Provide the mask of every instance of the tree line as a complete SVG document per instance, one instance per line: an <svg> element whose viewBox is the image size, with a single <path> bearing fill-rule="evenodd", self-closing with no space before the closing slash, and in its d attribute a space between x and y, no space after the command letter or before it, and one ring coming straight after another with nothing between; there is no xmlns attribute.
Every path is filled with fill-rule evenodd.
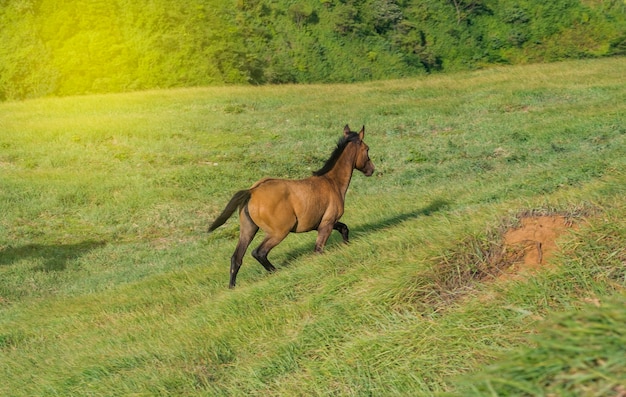
<svg viewBox="0 0 626 397"><path fill-rule="evenodd" d="M436 72L474 69L495 64L513 64L626 54L626 2L620 0L218 0L0 0L0 101L55 95L69 95L202 85L348 82L404 77Z"/></svg>

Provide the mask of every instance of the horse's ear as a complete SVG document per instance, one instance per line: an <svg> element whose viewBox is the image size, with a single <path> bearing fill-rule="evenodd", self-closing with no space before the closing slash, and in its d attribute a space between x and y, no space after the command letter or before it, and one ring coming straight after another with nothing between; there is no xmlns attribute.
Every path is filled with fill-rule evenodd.
<svg viewBox="0 0 626 397"><path fill-rule="evenodd" d="M359 137L362 141L364 138L365 130L365 126L363 125L362 129L359 132Z"/></svg>
<svg viewBox="0 0 626 397"><path fill-rule="evenodd" d="M346 124L343 131L344 135L344 136L348 136L351 131L350 132L350 128L348 124Z"/></svg>

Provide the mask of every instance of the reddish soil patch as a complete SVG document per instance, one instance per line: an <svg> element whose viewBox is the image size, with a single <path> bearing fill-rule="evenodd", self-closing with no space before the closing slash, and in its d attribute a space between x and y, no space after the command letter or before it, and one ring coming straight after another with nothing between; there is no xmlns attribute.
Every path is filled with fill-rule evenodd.
<svg viewBox="0 0 626 397"><path fill-rule="evenodd" d="M521 225L514 229L509 229L504 235L504 255L515 258L513 265L509 268L507 274L512 271L516 273L521 270L531 269L535 269L543 265L559 250L556 241L562 234L575 227L563 216L554 215L550 216L544 215L542 216L527 216L520 219Z"/></svg>
<svg viewBox="0 0 626 397"><path fill-rule="evenodd" d="M557 242L568 231L578 229L573 220L580 219L586 212L580 211L573 213L525 213L517 215L515 225L507 229L505 224L499 228L490 230L485 237L469 238L459 243L456 248L438 258L430 274L420 274L419 288L414 291L414 298L435 305L445 304L462 296L477 282L499 280L524 279L527 275L549 264L550 260L559 249Z"/></svg>

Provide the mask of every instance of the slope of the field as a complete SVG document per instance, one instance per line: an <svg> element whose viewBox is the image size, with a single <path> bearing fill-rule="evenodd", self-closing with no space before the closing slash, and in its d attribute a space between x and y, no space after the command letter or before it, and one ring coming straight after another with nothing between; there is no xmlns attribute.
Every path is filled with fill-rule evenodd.
<svg viewBox="0 0 626 397"><path fill-rule="evenodd" d="M375 395L490 394L617 395L625 392L624 302L626 281L626 174L626 58L502 68L417 79L345 85L181 89L128 94L44 99L0 104L0 395ZM239 234L235 217L210 235L205 230L234 192L265 176L302 178L324 165L347 122L354 130L364 124L376 175L368 179L356 171L349 190L343 220L352 229L350 246L334 233L323 256L312 253L316 233L291 235L269 255L279 270L270 275L247 254L235 290L227 290L229 262Z"/></svg>

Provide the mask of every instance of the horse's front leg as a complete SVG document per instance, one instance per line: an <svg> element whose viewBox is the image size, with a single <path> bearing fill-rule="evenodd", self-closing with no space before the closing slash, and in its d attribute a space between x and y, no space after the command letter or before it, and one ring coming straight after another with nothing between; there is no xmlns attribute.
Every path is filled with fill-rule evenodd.
<svg viewBox="0 0 626 397"><path fill-rule="evenodd" d="M315 249L315 253L322 253L324 249L326 243L334 227L334 224L330 224L322 225L318 228L318 235L316 240Z"/></svg>
<svg viewBox="0 0 626 397"><path fill-rule="evenodd" d="M341 222L336 222L333 227L336 230L342 235L343 241L345 244L349 243L349 229L346 224L345 224Z"/></svg>

